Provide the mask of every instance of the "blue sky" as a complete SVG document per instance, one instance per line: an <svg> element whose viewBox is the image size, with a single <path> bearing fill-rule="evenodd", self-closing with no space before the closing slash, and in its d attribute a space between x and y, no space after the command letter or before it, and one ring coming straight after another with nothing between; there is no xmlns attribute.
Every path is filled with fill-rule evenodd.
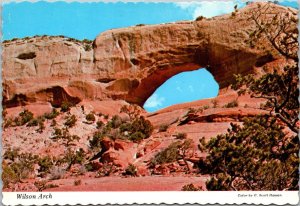
<svg viewBox="0 0 300 206"><path fill-rule="evenodd" d="M102 32L106 30L111 29L132 26L138 24L155 24L179 21L180 20L192 20L201 15L206 17L210 17L232 12L235 4L240 8L246 4L235 0L233 1L217 1L166 3L124 3L120 2L116 3L90 2L81 3L77 2L51 2L39 1L35 3L26 2L14 3L7 3L3 4L2 13L2 29L3 35L2 40L6 40L14 38L22 38L27 36L42 35L63 35L79 39L93 39ZM213 97L217 95L218 91L218 86L209 72L203 69L197 71L181 73L171 78L160 87L156 91L147 101L144 106L147 111L154 111L165 107L174 104L191 101L203 98ZM297 1L284 1L280 4L297 7Z"/></svg>

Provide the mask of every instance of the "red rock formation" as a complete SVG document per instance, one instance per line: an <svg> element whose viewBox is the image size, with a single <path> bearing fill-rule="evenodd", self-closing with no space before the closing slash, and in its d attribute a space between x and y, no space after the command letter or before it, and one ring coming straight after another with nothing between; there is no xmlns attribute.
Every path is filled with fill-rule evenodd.
<svg viewBox="0 0 300 206"><path fill-rule="evenodd" d="M194 70L203 67L207 67L222 88L230 84L235 73L248 73L255 72L255 66L261 66L277 58L276 54L268 55L264 51L250 48L245 42L248 38L248 33L254 29L255 23L248 20L252 9L260 3L249 4L246 8L240 10L235 16L225 15L198 21L189 21L157 25L149 25L110 30L101 34L95 39L92 49L86 51L84 43L62 37L38 37L9 41L3 44L3 97L5 106L10 107L29 104L33 102L50 102L55 106L61 104L61 100L71 101L76 103L84 99L95 100L112 99L121 99L142 105L155 90L168 79L174 75L184 71ZM273 10L279 12L288 8L272 4ZM270 47L266 44L266 51Z"/></svg>

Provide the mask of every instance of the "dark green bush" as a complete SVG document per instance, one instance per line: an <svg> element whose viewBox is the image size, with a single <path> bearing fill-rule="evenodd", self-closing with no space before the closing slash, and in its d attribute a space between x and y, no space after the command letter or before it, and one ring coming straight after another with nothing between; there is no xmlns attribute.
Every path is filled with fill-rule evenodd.
<svg viewBox="0 0 300 206"><path fill-rule="evenodd" d="M125 170L125 175L136 176L137 174L137 169L133 164L129 164Z"/></svg>
<svg viewBox="0 0 300 206"><path fill-rule="evenodd" d="M47 173L49 172L53 165L52 157L51 159L49 156L44 156L46 157L39 158L38 163L39 167L40 167L38 171L40 172Z"/></svg>
<svg viewBox="0 0 300 206"><path fill-rule="evenodd" d="M47 119L52 119L56 118L59 114L59 112L55 109L54 109L49 113L44 114L44 117Z"/></svg>
<svg viewBox="0 0 300 206"><path fill-rule="evenodd" d="M77 119L75 115L72 115L67 118L65 123L63 124L66 126L71 127L75 126L75 125L77 121Z"/></svg>
<svg viewBox="0 0 300 206"><path fill-rule="evenodd" d="M150 164L153 166L166 163L170 163L175 161L179 159L180 155L179 153L179 149L181 144L179 141L171 143L167 148L166 148L155 155L152 159Z"/></svg>
<svg viewBox="0 0 300 206"><path fill-rule="evenodd" d="M97 128L98 129L99 129L105 124L103 122L99 120L99 121L96 122Z"/></svg>
<svg viewBox="0 0 300 206"><path fill-rule="evenodd" d="M104 134L102 132L98 131L96 131L93 135L92 139L90 140L89 141L89 145L91 149L101 149L101 143L100 145L102 138L103 140Z"/></svg>
<svg viewBox="0 0 300 206"><path fill-rule="evenodd" d="M87 114L85 118L86 118L87 122L88 121L94 122L96 119L95 120L95 115L92 113L88 113L90 114Z"/></svg>
<svg viewBox="0 0 300 206"><path fill-rule="evenodd" d="M61 110L62 112L66 112L70 111L70 108L74 105L72 103L65 101L63 102L62 102L61 106Z"/></svg>
<svg viewBox="0 0 300 206"><path fill-rule="evenodd" d="M203 188L201 187L197 187L193 184L192 183L190 184L184 185L181 190L182 191L203 191Z"/></svg>
<svg viewBox="0 0 300 206"><path fill-rule="evenodd" d="M177 135L176 133L176 138L179 139L186 139L187 138L187 134L185 133L178 133Z"/></svg>
<svg viewBox="0 0 300 206"><path fill-rule="evenodd" d="M225 108L233 108L238 106L238 101L236 100L234 100L230 102L223 106Z"/></svg>
<svg viewBox="0 0 300 206"><path fill-rule="evenodd" d="M210 175L211 179L206 182L206 186L208 190L292 190L298 190L299 172L298 174L299 162L299 143L298 135L288 135L283 131L283 127L279 125L275 118L266 116L259 116L251 118L245 118L243 127L235 124L231 124L231 129L228 129L228 133L219 135L207 142L202 138L199 147L201 151L208 154L205 158L201 158L199 162L199 168L201 173Z"/></svg>
<svg viewBox="0 0 300 206"><path fill-rule="evenodd" d="M165 124L161 125L160 124L159 131L159 132L163 132L167 131L167 130L169 127L169 125Z"/></svg>
<svg viewBox="0 0 300 206"><path fill-rule="evenodd" d="M21 126L24 125L33 119L33 113L29 111L26 108L23 112L19 113L19 118L17 118L16 123L17 126Z"/></svg>
<svg viewBox="0 0 300 206"><path fill-rule="evenodd" d="M138 142L142 141L145 137L145 133L144 135L143 133L138 131L139 132L136 132L130 135L129 139L134 142Z"/></svg>

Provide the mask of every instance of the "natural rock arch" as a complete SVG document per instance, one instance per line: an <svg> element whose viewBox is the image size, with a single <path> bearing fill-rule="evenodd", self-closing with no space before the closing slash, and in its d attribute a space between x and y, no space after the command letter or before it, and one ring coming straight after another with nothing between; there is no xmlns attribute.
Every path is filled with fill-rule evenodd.
<svg viewBox="0 0 300 206"><path fill-rule="evenodd" d="M255 28L255 23L249 20L252 9L262 3L253 3L242 9L234 16L230 14L197 21L188 21L157 25L136 26L111 30L102 33L94 40L92 50L86 51L80 42L61 37L38 37L27 40L20 40L4 43L3 55L4 103L11 100L17 95L24 95L24 100L28 99L32 102L37 101L43 101L43 96L38 95L40 91L44 91L48 88L57 87L62 88L67 95L81 99L123 99L131 103L135 103L142 106L155 90L169 78L181 72L194 70L205 67L213 74L221 89L229 85L233 79L233 74L247 74L255 71L255 66L260 66L279 57L276 54L266 42L264 50L250 48L247 42L249 35ZM31 58L20 59L18 55L25 53L34 53ZM279 12L288 8L272 4L273 9ZM54 101L45 95L45 101ZM11 106L15 104L10 102Z"/></svg>

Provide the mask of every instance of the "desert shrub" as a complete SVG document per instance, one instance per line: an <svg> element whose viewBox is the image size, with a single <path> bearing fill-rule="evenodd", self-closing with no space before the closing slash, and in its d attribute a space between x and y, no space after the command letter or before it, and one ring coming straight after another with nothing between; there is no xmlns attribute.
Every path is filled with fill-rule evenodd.
<svg viewBox="0 0 300 206"><path fill-rule="evenodd" d="M75 115L72 115L68 117L65 122L64 125L68 127L72 127L75 126L75 125L77 121L77 119Z"/></svg>
<svg viewBox="0 0 300 206"><path fill-rule="evenodd" d="M58 128L54 128L54 132L52 137L52 139L56 141L58 140L62 140L64 142L62 143L66 145L66 147L67 147L71 145L75 145L75 143L74 142L79 140L80 138L79 136L75 135L71 135L68 130L68 128L64 128L62 129Z"/></svg>
<svg viewBox="0 0 300 206"><path fill-rule="evenodd" d="M180 145L181 143L179 141L171 143L167 148L166 148L155 155L153 159L151 161L151 166L154 166L159 164L170 163L175 161L179 159L180 156L179 151Z"/></svg>
<svg viewBox="0 0 300 206"><path fill-rule="evenodd" d="M69 170L73 164L82 164L84 162L85 158L85 153L83 149L81 148L77 151L73 151L70 149L68 149L64 157L63 156L63 161L68 164L67 170Z"/></svg>
<svg viewBox="0 0 300 206"><path fill-rule="evenodd" d="M101 131L96 131L93 135L92 139L89 140L89 146L92 150L97 149L101 149L101 140L103 139L104 135Z"/></svg>
<svg viewBox="0 0 300 206"><path fill-rule="evenodd" d="M87 122L88 121L94 122L96 119L95 120L95 115L92 113L88 113L90 114L87 114L85 118L86 118Z"/></svg>
<svg viewBox="0 0 300 206"><path fill-rule="evenodd" d="M116 166L114 164L110 163L104 163L103 165L97 173L95 177L98 178L100 177L109 176L118 170Z"/></svg>
<svg viewBox="0 0 300 206"><path fill-rule="evenodd" d="M205 105L202 107L204 111L205 110L206 110L210 108L209 105Z"/></svg>
<svg viewBox="0 0 300 206"><path fill-rule="evenodd" d="M190 184L184 185L181 190L182 191L203 191L203 188L201 187L197 187L193 184L192 183Z"/></svg>
<svg viewBox="0 0 300 206"><path fill-rule="evenodd" d="M46 184L49 183L45 180L40 180L42 181L35 181L34 184L38 191L42 191L49 188L54 188L59 186L55 184Z"/></svg>
<svg viewBox="0 0 300 206"><path fill-rule="evenodd" d="M213 104L213 108L219 107L218 106L218 101L215 99L214 99L210 102Z"/></svg>
<svg viewBox="0 0 300 206"><path fill-rule="evenodd" d="M59 114L59 112L55 109L54 109L49 113L45 113L44 116L46 119L52 119L56 118Z"/></svg>
<svg viewBox="0 0 300 206"><path fill-rule="evenodd" d="M167 131L167 130L169 126L168 124L163 124L159 126L159 132L163 132Z"/></svg>
<svg viewBox="0 0 300 206"><path fill-rule="evenodd" d="M82 182L79 178L78 180L74 180L74 186L78 186L82 184Z"/></svg>
<svg viewBox="0 0 300 206"><path fill-rule="evenodd" d="M3 156L3 159L7 159L13 161L18 158L20 149L17 149L13 148L15 149L8 148L10 149L6 150Z"/></svg>
<svg viewBox="0 0 300 206"><path fill-rule="evenodd" d="M50 174L49 179L52 180L57 180L63 178L66 172L67 171L63 168L58 166L53 166L49 171Z"/></svg>
<svg viewBox="0 0 300 206"><path fill-rule="evenodd" d="M97 128L98 129L99 129L105 124L103 122L99 120L99 121L96 122Z"/></svg>
<svg viewBox="0 0 300 206"><path fill-rule="evenodd" d="M206 18L202 16L198 16L195 20L196 21L200 21Z"/></svg>
<svg viewBox="0 0 300 206"><path fill-rule="evenodd" d="M3 163L2 166L2 176L3 188L8 188L9 186L9 184L13 184L18 182L19 180L19 176L15 170L14 170L12 166L6 165L8 164Z"/></svg>
<svg viewBox="0 0 300 206"><path fill-rule="evenodd" d="M50 125L52 127L56 126L57 124L56 120L54 119L53 119Z"/></svg>
<svg viewBox="0 0 300 206"><path fill-rule="evenodd" d="M125 123L120 126L120 132L127 132L129 137L133 136L134 137L136 138L141 136L141 133L144 137L142 138L146 138L150 137L153 131L153 127L150 121L145 119L143 116L139 116L141 117L136 118L131 122L129 122Z"/></svg>
<svg viewBox="0 0 300 206"><path fill-rule="evenodd" d="M39 158L38 163L39 167L40 167L38 171L44 173L46 173L50 172L50 168L51 169L53 165L53 162L52 158L48 157L50 156L44 156L46 157Z"/></svg>
<svg viewBox="0 0 300 206"><path fill-rule="evenodd" d="M298 185L299 175L298 171L299 165L299 141L297 135L286 134L283 130L283 127L279 125L275 118L265 115L244 119L244 125L240 126L232 123L230 128L226 134L219 135L207 142L202 138L199 147L202 152L206 152L207 156L200 159L199 164L201 174L209 174L212 178L205 183L208 190L298 190Z"/></svg>
<svg viewBox="0 0 300 206"><path fill-rule="evenodd" d="M111 120L107 123L110 127L114 128L118 128L122 123L122 121L121 117L117 116L119 115L114 115Z"/></svg>
<svg viewBox="0 0 300 206"><path fill-rule="evenodd" d="M63 102L62 102L61 106L61 110L62 112L66 112L70 111L70 108L74 105L72 103L65 101Z"/></svg>
<svg viewBox="0 0 300 206"><path fill-rule="evenodd" d="M238 101L236 100L234 100L230 102L223 106L225 108L233 108L238 106Z"/></svg>
<svg viewBox="0 0 300 206"><path fill-rule="evenodd" d="M100 169L101 167L99 163L93 162L89 162L89 163L85 165L86 170L89 171L96 171Z"/></svg>
<svg viewBox="0 0 300 206"><path fill-rule="evenodd" d="M145 138L145 134L142 134L144 133L137 131L139 132L136 132L132 134L129 136L129 140L133 141L134 142L139 142Z"/></svg>
<svg viewBox="0 0 300 206"><path fill-rule="evenodd" d="M40 133L42 133L45 128L44 122L44 118L43 117L39 117L41 118L38 118L38 129L36 131Z"/></svg>
<svg viewBox="0 0 300 206"><path fill-rule="evenodd" d="M137 174L137 169L133 164L129 164L125 170L125 175L136 176Z"/></svg>
<svg viewBox="0 0 300 206"><path fill-rule="evenodd" d="M38 119L34 119L36 118L32 119L32 120L28 122L26 126L30 127L37 126L38 126Z"/></svg>
<svg viewBox="0 0 300 206"><path fill-rule="evenodd" d="M15 122L14 119L10 118L4 118L3 121L4 119L3 123L3 127L6 128L13 126L15 126Z"/></svg>
<svg viewBox="0 0 300 206"><path fill-rule="evenodd" d="M33 171L34 169L34 165L37 161L38 157L37 155L33 155L30 153L23 153L19 154L18 152L18 157L13 157L14 161L15 162L7 163L3 162L3 168L2 179L4 186L4 187L8 187L10 183L14 183L19 182L23 179L27 178Z"/></svg>
<svg viewBox="0 0 300 206"><path fill-rule="evenodd" d="M86 51L90 51L92 48L92 46L88 44L85 44L84 47L85 52Z"/></svg>
<svg viewBox="0 0 300 206"><path fill-rule="evenodd" d="M194 153L193 146L193 140L191 139L187 139L183 141L179 141L171 143L168 147L158 153L152 158L150 162L150 166L153 167L160 164L171 163L180 159L183 159L186 165L188 172L191 172L191 169L188 164L186 160L186 159L191 157Z"/></svg>
<svg viewBox="0 0 300 206"><path fill-rule="evenodd" d="M177 139L186 139L187 138L187 134L185 133L179 133L175 135Z"/></svg>
<svg viewBox="0 0 300 206"><path fill-rule="evenodd" d="M107 114L103 114L104 119L108 119L109 117L109 115Z"/></svg>
<svg viewBox="0 0 300 206"><path fill-rule="evenodd" d="M25 110L18 114L20 115L16 118L15 118L14 122L15 120L15 124L16 126L20 126L24 125L33 119L33 113L31 112L26 109Z"/></svg>

